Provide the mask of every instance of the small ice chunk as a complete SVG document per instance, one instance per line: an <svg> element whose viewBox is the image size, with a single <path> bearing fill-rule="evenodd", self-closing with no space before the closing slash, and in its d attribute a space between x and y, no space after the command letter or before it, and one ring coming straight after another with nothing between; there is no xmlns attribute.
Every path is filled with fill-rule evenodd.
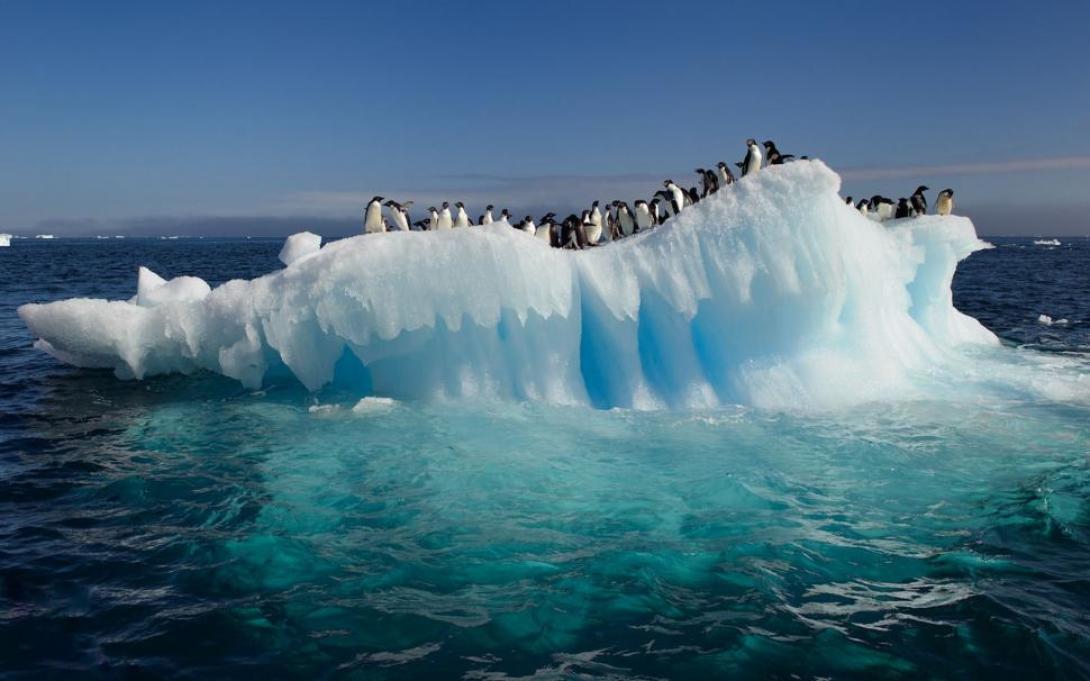
<svg viewBox="0 0 1090 681"><path fill-rule="evenodd" d="M1046 240L1035 240L1033 245L1044 246L1060 246L1063 244L1057 239L1048 239Z"/></svg>
<svg viewBox="0 0 1090 681"><path fill-rule="evenodd" d="M10 247L10 243L12 238L12 235L4 233L0 235L0 247Z"/></svg>
<svg viewBox="0 0 1090 681"><path fill-rule="evenodd" d="M358 401L352 408L353 413L360 414L374 414L385 413L391 410L397 405L397 401L391 398L381 397L365 397Z"/></svg>
<svg viewBox="0 0 1090 681"><path fill-rule="evenodd" d="M54 239L54 235L50 234L39 234L34 237L38 239L43 239L47 240Z"/></svg>
<svg viewBox="0 0 1090 681"><path fill-rule="evenodd" d="M138 290L135 303L142 307L155 307L170 302L202 300L211 293L211 288L205 281L197 277L183 276L167 281L146 267L140 267L138 273Z"/></svg>
<svg viewBox="0 0 1090 681"><path fill-rule="evenodd" d="M321 246L322 237L311 232L305 231L288 236L278 257L285 266L289 266L319 251Z"/></svg>
<svg viewBox="0 0 1090 681"><path fill-rule="evenodd" d="M1066 326L1069 322L1069 320L1065 318L1054 320L1049 315L1041 314L1038 318L1038 323L1047 326Z"/></svg>

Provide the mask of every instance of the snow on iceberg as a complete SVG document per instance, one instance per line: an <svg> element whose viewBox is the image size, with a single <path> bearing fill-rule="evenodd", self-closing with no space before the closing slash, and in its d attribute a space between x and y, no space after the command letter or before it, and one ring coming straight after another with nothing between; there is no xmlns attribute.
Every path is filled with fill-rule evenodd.
<svg viewBox="0 0 1090 681"><path fill-rule="evenodd" d="M322 236L306 231L288 236L278 256L279 261L288 266L320 251Z"/></svg>
<svg viewBox="0 0 1090 681"><path fill-rule="evenodd" d="M250 281L232 280L202 297L169 299L149 308L132 302L79 299L21 306L19 313L45 351L78 367L108 367L124 378L209 369L257 388L271 371L285 366L311 391L335 380L364 394L406 399L469 396L641 408L714 406L727 403L777 407L828 406L894 397L939 366L957 367L960 346L998 345L997 337L953 307L950 285L958 261L985 246L967 218L931 216L879 224L862 216L838 197L839 177L819 161L773 167L691 207L662 227L608 246L579 252L556 250L504 223L445 232L394 232L339 240L280 271Z"/></svg>

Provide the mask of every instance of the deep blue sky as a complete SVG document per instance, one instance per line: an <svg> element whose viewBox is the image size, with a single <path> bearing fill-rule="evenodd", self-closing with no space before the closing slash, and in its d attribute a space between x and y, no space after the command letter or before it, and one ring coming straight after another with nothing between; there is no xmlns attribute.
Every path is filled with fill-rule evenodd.
<svg viewBox="0 0 1090 681"><path fill-rule="evenodd" d="M655 191L662 176L686 177L693 167L741 157L745 137L775 138L783 151L820 157L845 175L845 194L907 194L919 182L957 188L959 205L976 219L981 233L1090 234L1090 3L657 2L397 2L379 6L358 2L0 2L0 231L257 230L263 222L289 232L321 217L355 220L365 199L376 193L423 202L464 199L475 214L486 200L518 210L565 209L591 197L629 199Z"/></svg>

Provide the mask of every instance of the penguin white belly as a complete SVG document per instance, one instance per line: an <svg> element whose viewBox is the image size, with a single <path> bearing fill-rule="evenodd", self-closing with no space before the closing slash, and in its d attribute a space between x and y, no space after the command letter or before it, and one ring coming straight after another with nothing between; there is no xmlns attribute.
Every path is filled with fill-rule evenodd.
<svg viewBox="0 0 1090 681"><path fill-rule="evenodd" d="M453 225L453 222L449 211L443 211L440 215L437 224L437 229L442 230L451 229Z"/></svg>
<svg viewBox="0 0 1090 681"><path fill-rule="evenodd" d="M535 236L540 239L548 243L550 242L551 230L551 225L546 224L538 227L536 230Z"/></svg>
<svg viewBox="0 0 1090 681"><path fill-rule="evenodd" d="M381 207L373 204L368 207L365 217L365 222L364 229L365 233L380 233L386 231L381 213Z"/></svg>
<svg viewBox="0 0 1090 681"><path fill-rule="evenodd" d="M949 216L952 212L953 202L951 197L944 195L940 195L936 203L936 211L939 216Z"/></svg>
<svg viewBox="0 0 1090 681"><path fill-rule="evenodd" d="M601 238L602 234L602 224L592 222L586 226L586 232L588 240L591 244L597 244Z"/></svg>

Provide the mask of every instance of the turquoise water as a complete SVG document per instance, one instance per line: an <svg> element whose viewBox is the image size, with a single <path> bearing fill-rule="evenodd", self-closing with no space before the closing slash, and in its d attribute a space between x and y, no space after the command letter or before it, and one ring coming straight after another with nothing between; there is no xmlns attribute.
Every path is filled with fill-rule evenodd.
<svg viewBox="0 0 1090 681"><path fill-rule="evenodd" d="M288 380L254 393L210 374L121 383L106 372L69 369L32 350L5 306L0 393L0 675L13 678L96 677L443 678L705 678L709 677L962 678L1082 677L1090 674L1090 409L1084 403L1009 389L1009 375L973 376L978 388L953 398L885 404L807 415L738 408L705 412L597 410L514 403L366 403L353 410L359 396L331 389L312 396ZM1009 341L1050 349L1068 377L1085 373L1082 322L1059 328L1034 327L1040 287L989 285L1000 269L1050 266L1055 279L1086 264L1083 255L1003 247L973 257L959 276L959 306L974 307ZM97 266L89 261L19 278L2 295L62 297L83 293L66 285ZM266 270L278 244L219 246L242 269ZM1067 279L1044 296L1077 320L1081 300ZM192 257L164 250L132 254L112 244L108 256L147 260ZM1029 359L1009 365L1012 373L1034 366Z"/></svg>

